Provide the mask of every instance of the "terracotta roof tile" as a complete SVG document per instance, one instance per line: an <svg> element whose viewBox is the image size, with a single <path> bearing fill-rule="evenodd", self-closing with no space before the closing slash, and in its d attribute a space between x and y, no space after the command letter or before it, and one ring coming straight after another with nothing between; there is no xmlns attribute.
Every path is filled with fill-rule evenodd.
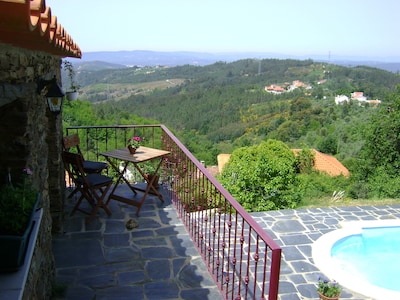
<svg viewBox="0 0 400 300"><path fill-rule="evenodd" d="M221 172L226 163L229 161L231 154L220 154L217 156L218 168L219 172Z"/></svg>
<svg viewBox="0 0 400 300"><path fill-rule="evenodd" d="M51 9L45 5L45 0L0 0L0 42L11 44L15 46L32 50L36 50L64 57L73 57L80 58L82 53L79 47L71 37L57 21L57 17L52 15Z"/></svg>
<svg viewBox="0 0 400 300"><path fill-rule="evenodd" d="M326 154L320 152L314 149L312 149L313 152L315 156L314 169L318 171L327 173L331 176L338 176L342 175L346 177L347 177L351 174L350 173L346 167L341 163L333 156ZM292 151L296 154L300 151L302 150L300 149L292 149Z"/></svg>
<svg viewBox="0 0 400 300"><path fill-rule="evenodd" d="M341 163L333 156L326 154L320 152L314 149L311 149L315 155L315 160L314 169L321 172L324 172L331 176L338 176L342 175L347 177L351 174L346 167ZM231 154L218 154L218 169L220 173L224 166L229 160ZM300 149L292 149L295 155L302 150Z"/></svg>

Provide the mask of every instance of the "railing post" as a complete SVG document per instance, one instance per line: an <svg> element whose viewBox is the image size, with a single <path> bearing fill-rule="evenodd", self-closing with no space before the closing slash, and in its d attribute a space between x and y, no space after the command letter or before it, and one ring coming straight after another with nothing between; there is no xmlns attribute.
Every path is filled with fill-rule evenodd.
<svg viewBox="0 0 400 300"><path fill-rule="evenodd" d="M279 248L272 251L271 266L271 275L268 296L269 300L274 300L278 299L279 287L280 270L281 256L281 249Z"/></svg>

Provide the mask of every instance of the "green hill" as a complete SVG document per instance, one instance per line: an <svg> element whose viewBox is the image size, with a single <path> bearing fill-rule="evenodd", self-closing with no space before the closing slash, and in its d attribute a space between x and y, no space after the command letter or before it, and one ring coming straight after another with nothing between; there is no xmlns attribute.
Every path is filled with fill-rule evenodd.
<svg viewBox="0 0 400 300"><path fill-rule="evenodd" d="M308 175L298 174L300 184L295 187L299 199L319 199L324 195L330 196L334 190L341 189L353 198L384 197L397 197L400 193L397 189L398 173L398 141L400 102L399 75L379 69L365 66L349 67L307 61L285 60L256 60L249 59L230 63L221 62L201 67L188 65L176 67L135 67L121 69L79 72L78 81L82 87L81 100L91 100L66 103L63 115L65 126L74 125L137 124L162 123L167 125L199 160L204 160L207 165L215 164L218 153L230 153L243 146L259 145L262 141L279 140L290 148L313 148L336 157L349 169L352 175L348 180L326 178L317 174ZM336 106L334 97L341 94L350 98L352 92L362 92L367 99L378 99L382 102L378 105L352 100ZM269 86L280 86L283 92L279 94L266 91Z"/></svg>
<svg viewBox="0 0 400 300"><path fill-rule="evenodd" d="M395 91L396 85L400 83L400 75L379 69L364 66L346 67L307 60L303 61L270 59L266 60L245 59L231 63L220 62L202 67L188 65L173 67L136 67L117 69L105 69L98 71L80 71L77 78L82 87L81 98L92 102L103 111L119 109L125 113L131 113L144 118L155 119L173 129L193 153L200 159L210 163L215 163L216 155L222 152L230 152L237 147L256 144L265 139L272 138L280 140L292 147L308 146L335 155L342 160L347 158L356 156L363 143L361 132L367 125L374 107L356 102L338 106L334 102L334 96L341 94L349 96L352 92L361 91L369 99L382 99L381 107L386 105L385 98L388 93ZM302 81L307 87L276 95L265 91L265 87L271 85L279 85L288 90L294 80Z"/></svg>

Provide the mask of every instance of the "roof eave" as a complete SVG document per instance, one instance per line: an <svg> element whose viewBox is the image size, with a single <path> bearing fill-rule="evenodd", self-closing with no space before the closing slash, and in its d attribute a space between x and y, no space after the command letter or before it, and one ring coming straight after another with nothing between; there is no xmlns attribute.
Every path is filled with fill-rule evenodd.
<svg viewBox="0 0 400 300"><path fill-rule="evenodd" d="M32 50L42 51L54 55L65 57L69 57L82 58L82 53L78 45L74 42L70 36L58 22L56 16L52 16L50 8L45 6L44 0L0 0L0 42Z"/></svg>

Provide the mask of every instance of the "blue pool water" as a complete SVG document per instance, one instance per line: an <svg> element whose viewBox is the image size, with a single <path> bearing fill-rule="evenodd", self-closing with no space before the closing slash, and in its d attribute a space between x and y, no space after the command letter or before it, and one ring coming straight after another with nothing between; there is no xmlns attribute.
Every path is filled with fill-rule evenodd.
<svg viewBox="0 0 400 300"><path fill-rule="evenodd" d="M346 237L337 241L333 246L331 250L331 255L335 262L339 264L347 271L355 276L372 284L383 288L395 291L400 291L400 280L398 275L400 268L400 225L393 227L383 227L363 228L362 233Z"/></svg>

